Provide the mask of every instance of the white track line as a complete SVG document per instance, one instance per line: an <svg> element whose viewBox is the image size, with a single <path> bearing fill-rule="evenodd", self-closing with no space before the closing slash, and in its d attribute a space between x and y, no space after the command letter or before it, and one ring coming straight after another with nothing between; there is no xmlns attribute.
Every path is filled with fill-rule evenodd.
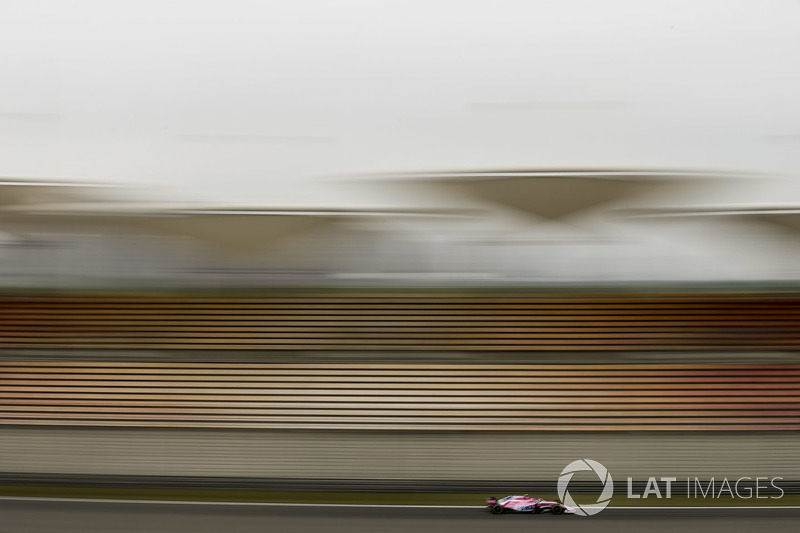
<svg viewBox="0 0 800 533"><path fill-rule="evenodd" d="M114 499L68 498L24 497L0 497L0 501L31 501L54 502L101 503L144 504L185 505L212 505L235 506L298 506L358 508L407 508L474 509L484 508L486 506L452 505L403 505L381 504L346 504L324 503L291 503L261 502L237 502L215 501L192 501L170 500L136 500Z"/></svg>
<svg viewBox="0 0 800 533"><path fill-rule="evenodd" d="M115 499L25 497L15 497L5 496L0 497L0 501L29 501L52 502L101 503L143 504L182 505L210 505L233 506L299 506L357 508L401 508L424 509L484 509L485 505L420 505L366 504L303 503L246 502L198 501L163 500L137 500ZM698 509L703 510L776 509L796 509L800 510L800 506L782 506L778 505L760 506L631 506L607 507L611 510L693 510Z"/></svg>

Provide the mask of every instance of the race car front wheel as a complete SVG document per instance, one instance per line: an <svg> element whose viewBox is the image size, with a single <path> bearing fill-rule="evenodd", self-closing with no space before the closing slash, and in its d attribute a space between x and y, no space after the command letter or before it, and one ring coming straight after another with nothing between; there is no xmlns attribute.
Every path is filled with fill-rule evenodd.
<svg viewBox="0 0 800 533"><path fill-rule="evenodd" d="M502 513L503 513L504 509L502 505L498 504L496 504L491 508L491 512L498 515Z"/></svg>
<svg viewBox="0 0 800 533"><path fill-rule="evenodd" d="M556 504L557 505L553 505L551 511L553 515L559 515L563 514L564 510L564 507L560 505Z"/></svg>

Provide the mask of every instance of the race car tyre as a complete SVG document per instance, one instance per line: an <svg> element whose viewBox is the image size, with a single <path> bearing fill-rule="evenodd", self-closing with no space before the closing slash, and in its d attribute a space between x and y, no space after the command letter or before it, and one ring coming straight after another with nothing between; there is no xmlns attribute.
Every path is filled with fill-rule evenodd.
<svg viewBox="0 0 800 533"><path fill-rule="evenodd" d="M553 515L559 515L563 514L564 510L564 507L558 504L554 504L556 505L553 505L551 511Z"/></svg>
<svg viewBox="0 0 800 533"><path fill-rule="evenodd" d="M503 513L504 509L502 505L498 504L496 504L491 508L491 512L498 515L502 513Z"/></svg>

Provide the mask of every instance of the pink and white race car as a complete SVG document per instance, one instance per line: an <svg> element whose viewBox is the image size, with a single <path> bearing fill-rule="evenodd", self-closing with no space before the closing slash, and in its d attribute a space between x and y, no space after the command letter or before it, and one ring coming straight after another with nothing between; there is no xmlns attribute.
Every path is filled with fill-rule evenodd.
<svg viewBox="0 0 800 533"><path fill-rule="evenodd" d="M535 513L550 512L554 515L573 514L577 510L558 501L551 501L540 498L534 498L527 495L513 495L498 499L492 496L487 499L487 507L494 514L501 514L505 512L514 512Z"/></svg>

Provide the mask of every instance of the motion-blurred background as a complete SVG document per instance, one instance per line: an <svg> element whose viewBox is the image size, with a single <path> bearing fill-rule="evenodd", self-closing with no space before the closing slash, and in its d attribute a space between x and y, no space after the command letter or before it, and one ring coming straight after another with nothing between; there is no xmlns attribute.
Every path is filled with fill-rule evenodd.
<svg viewBox="0 0 800 533"><path fill-rule="evenodd" d="M800 45L797 2L775 2L769 11L744 3L636 3L302 2L285 3L104 3L10 2L0 5L0 373L0 483L8 494L54 487L200 488L445 493L498 491L553 492L560 470L574 459L593 458L619 477L783 477L796 493L800 420L800 312L798 134L800 77L786 60Z"/></svg>

